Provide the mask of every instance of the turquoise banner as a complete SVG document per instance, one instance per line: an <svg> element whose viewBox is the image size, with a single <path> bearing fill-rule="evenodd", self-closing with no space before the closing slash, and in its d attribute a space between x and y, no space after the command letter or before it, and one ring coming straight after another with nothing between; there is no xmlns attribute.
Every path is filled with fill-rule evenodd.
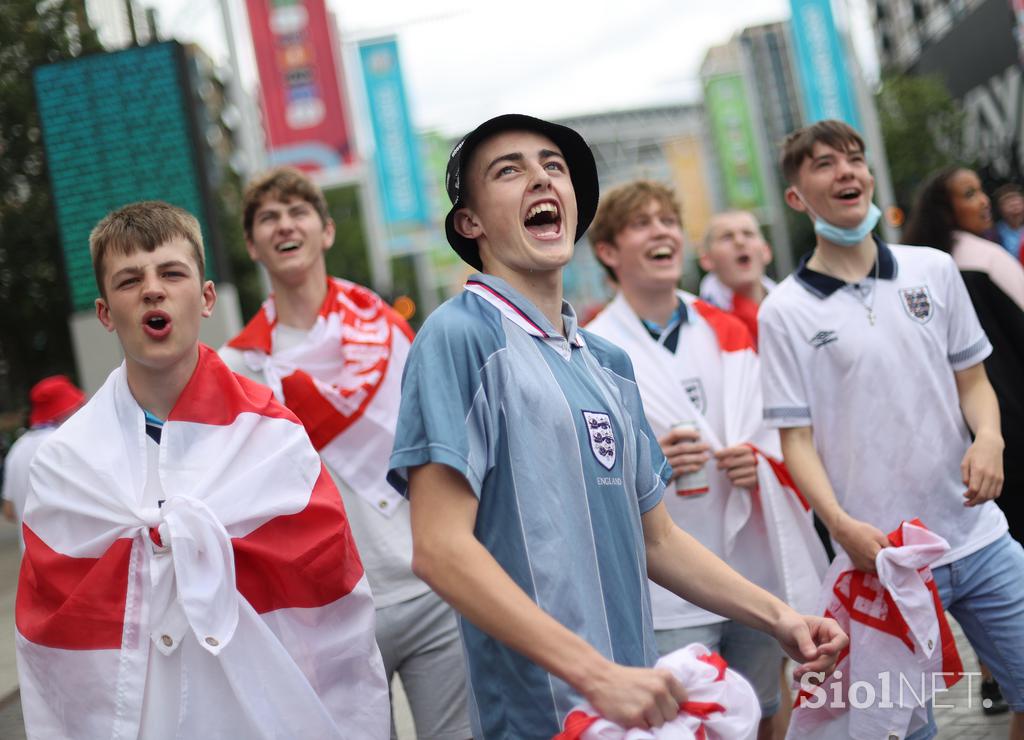
<svg viewBox="0 0 1024 740"><path fill-rule="evenodd" d="M791 22L793 42L800 77L806 122L811 123L825 119L836 119L844 121L855 128L860 128L855 95L843 45L835 25L830 0L791 0L792 17Z"/></svg>
<svg viewBox="0 0 1024 740"><path fill-rule="evenodd" d="M428 210L423 193L419 147L412 128L399 61L397 41L393 37L361 43L359 48L363 77L375 142L375 163L385 221L391 226L418 226L428 221Z"/></svg>

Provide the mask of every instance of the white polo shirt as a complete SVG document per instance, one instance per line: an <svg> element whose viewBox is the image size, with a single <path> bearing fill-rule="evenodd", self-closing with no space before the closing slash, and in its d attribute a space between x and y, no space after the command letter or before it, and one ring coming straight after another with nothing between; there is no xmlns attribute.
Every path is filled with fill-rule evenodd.
<svg viewBox="0 0 1024 740"><path fill-rule="evenodd" d="M949 255L931 248L879 243L878 277L851 284L806 268L806 260L766 298L758 314L766 422L776 428L813 426L813 440L842 508L856 519L867 521L887 533L915 516L950 543L951 549L936 565L952 562L984 547L1008 531L1005 516L993 501L966 508L960 463L972 440L960 407L954 373L980 363L991 353L991 346L980 325L960 274ZM869 322L869 306L876 322Z"/></svg>

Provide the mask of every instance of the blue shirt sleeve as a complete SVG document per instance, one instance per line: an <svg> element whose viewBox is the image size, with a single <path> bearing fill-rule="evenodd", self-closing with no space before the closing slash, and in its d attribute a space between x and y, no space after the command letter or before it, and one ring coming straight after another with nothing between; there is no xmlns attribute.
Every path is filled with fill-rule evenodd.
<svg viewBox="0 0 1024 740"><path fill-rule="evenodd" d="M497 409L489 397L496 394L495 379L500 373L503 346L499 327L485 316L468 312L466 302L460 296L433 313L414 341L403 375L401 400L394 446L389 465L388 480L402 495L407 495L409 469L429 463L448 465L465 477L476 496L480 497L484 479L494 465L498 424Z"/></svg>

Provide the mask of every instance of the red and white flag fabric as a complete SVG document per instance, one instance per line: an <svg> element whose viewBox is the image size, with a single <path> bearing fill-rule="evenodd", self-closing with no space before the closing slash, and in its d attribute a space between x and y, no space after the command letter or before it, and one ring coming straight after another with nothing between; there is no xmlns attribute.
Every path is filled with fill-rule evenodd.
<svg viewBox="0 0 1024 740"><path fill-rule="evenodd" d="M166 702L166 696L145 696L152 650L180 659L180 706L161 710L177 721L168 738L387 738L390 732L388 688L374 634L374 605L338 492L297 419L262 386L232 374L212 350L201 345L198 366L163 427L157 471L148 471L145 416L129 390L124 365L114 371L89 403L52 435L35 456L23 528L26 546L16 603L17 655L24 715L29 738L137 739L145 702ZM150 473L157 474L166 499L161 507L144 505L143 489Z"/></svg>
<svg viewBox="0 0 1024 740"><path fill-rule="evenodd" d="M655 431L662 434L680 419L695 419L703 441L714 451L738 445L749 445L756 451L758 486L754 491L731 486L722 523L725 559L730 556L742 532L746 549L756 549L771 559L777 583L766 586L802 614L815 610L822 579L828 565L827 556L815 530L809 506L783 466L778 432L764 425L759 359L746 328L733 317L688 293L681 291L677 295L685 304L691 321L705 321L715 335L722 358L722 373L724 433L721 437L683 389L679 353L672 353L651 339L638 317L620 293L587 328L621 346L631 356L646 415ZM746 527L754 516L763 517L765 527ZM751 538L759 538L763 541L751 545Z"/></svg>
<svg viewBox="0 0 1024 740"><path fill-rule="evenodd" d="M352 282L328 277L327 295L314 325L300 344L280 350L273 347L273 332L278 320L273 296L269 297L255 316L227 346L243 352L244 360L254 372L261 372L276 398L295 413L307 430L311 441L331 470L384 516L392 516L403 498L385 480L393 444L400 397L401 377L414 334L406 322L375 293Z"/></svg>
<svg viewBox="0 0 1024 740"><path fill-rule="evenodd" d="M839 656L834 672L819 687L803 686L795 702L787 737L796 740L875 740L879 738L905 738L927 724L927 705L934 693L946 690L959 680L964 670L929 566L949 550L948 542L916 520L906 522L887 536L891 545L880 550L876 558L877 575L855 570L848 554L838 554L825 578L826 588L820 597L824 616L833 617L850 637L850 644Z"/></svg>
<svg viewBox="0 0 1024 740"><path fill-rule="evenodd" d="M700 298L714 306L734 316L743 322L750 332L756 349L758 336L757 314L759 310L759 305L751 299L734 291L723 284L713 271L702 278L699 288ZM776 282L766 276L762 276L761 283L766 293L772 291L776 286Z"/></svg>
<svg viewBox="0 0 1024 740"><path fill-rule="evenodd" d="M760 708L754 689L741 675L730 669L722 658L697 642L662 657L655 667L669 670L681 683L687 691L687 701L680 704L678 717L659 728L649 730L627 729L599 716L594 708L587 703L572 710L563 721L563 731L552 740L743 740L753 737L760 719Z"/></svg>

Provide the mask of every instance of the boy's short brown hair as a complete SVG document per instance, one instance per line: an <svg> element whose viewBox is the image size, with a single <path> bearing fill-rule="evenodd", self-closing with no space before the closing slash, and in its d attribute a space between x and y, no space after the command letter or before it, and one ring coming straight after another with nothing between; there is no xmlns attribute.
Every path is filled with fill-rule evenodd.
<svg viewBox="0 0 1024 740"><path fill-rule="evenodd" d="M647 180L636 180L616 187L602 195L596 214L588 232L588 237L593 249L599 241L614 244L615 236L625 228L635 213L653 200L664 209L670 211L682 222L681 207L673 188L658 182ZM612 280L618 282L614 271L602 262L598 256L598 261Z"/></svg>
<svg viewBox="0 0 1024 740"><path fill-rule="evenodd" d="M324 196L320 188L307 176L297 169L290 167L277 167L259 176L248 184L243 197L243 225L246 238L251 240L253 222L257 210L266 198L270 197L274 199L283 201L293 198L297 198L306 201L316 210L323 224L327 224L330 218Z"/></svg>
<svg viewBox="0 0 1024 740"><path fill-rule="evenodd" d="M142 201L127 205L108 214L94 228L90 234L89 244L96 282L100 295L105 298L104 263L106 257L111 251L124 255L129 255L139 250L152 252L162 245L176 238L183 238L191 244L200 282L204 279L205 271L204 249L200 224L194 216L181 208L162 201Z"/></svg>
<svg viewBox="0 0 1024 740"><path fill-rule="evenodd" d="M788 183L793 184L804 160L813 156L814 145L820 142L842 152L858 151L862 152L866 151L863 139L853 128L844 122L836 120L823 120L794 131L786 137L781 157L781 166L784 177Z"/></svg>

